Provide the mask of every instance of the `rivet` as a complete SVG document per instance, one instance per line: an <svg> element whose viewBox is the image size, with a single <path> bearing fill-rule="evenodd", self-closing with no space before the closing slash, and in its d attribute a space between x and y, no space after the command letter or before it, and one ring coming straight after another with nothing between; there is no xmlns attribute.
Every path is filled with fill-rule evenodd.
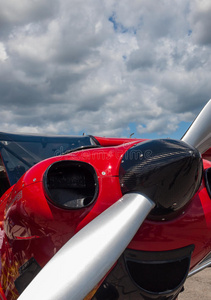
<svg viewBox="0 0 211 300"><path fill-rule="evenodd" d="M102 175L106 175L106 171L105 173L103 170Z"/></svg>

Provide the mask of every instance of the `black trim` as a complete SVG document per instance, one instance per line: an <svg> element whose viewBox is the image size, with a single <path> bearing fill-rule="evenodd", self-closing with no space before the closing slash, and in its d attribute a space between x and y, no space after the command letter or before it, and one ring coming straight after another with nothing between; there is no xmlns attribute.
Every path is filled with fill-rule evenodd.
<svg viewBox="0 0 211 300"><path fill-rule="evenodd" d="M157 262L161 261L162 262L169 261L173 261L179 259L181 259L192 253L195 247L194 245L189 245L189 246L177 249L165 251L143 251L128 249L125 250L124 255L125 259L132 260L136 260L144 262Z"/></svg>
<svg viewBox="0 0 211 300"><path fill-rule="evenodd" d="M101 146L99 145L85 145L87 146L82 146L77 148L65 151L62 155L66 155L73 152L85 150L90 149L97 148L101 148Z"/></svg>

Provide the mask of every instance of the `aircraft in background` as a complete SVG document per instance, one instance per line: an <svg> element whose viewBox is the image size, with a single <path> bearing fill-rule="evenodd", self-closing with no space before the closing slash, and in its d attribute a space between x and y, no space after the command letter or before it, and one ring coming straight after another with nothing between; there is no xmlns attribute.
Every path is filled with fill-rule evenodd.
<svg viewBox="0 0 211 300"><path fill-rule="evenodd" d="M73 137L69 136L46 136L0 133L0 209L1 232L0 300L22 300L35 299L56 300L61 299L124 300L139 299L174 300L182 290L186 278L210 265L211 259L211 100L204 108L181 140L163 139L151 140L115 138L105 138L90 136Z"/></svg>

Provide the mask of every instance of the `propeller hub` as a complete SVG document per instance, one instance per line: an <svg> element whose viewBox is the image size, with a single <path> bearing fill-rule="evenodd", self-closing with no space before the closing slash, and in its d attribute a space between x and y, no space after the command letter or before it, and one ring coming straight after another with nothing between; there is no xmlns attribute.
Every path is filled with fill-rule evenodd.
<svg viewBox="0 0 211 300"><path fill-rule="evenodd" d="M198 150L182 141L167 139L159 139L157 140L152 140L140 143L129 149L124 155L122 159L119 174L121 189L123 194L130 192L139 192L154 201L156 205L149 215L151 219L165 220L173 218L191 199L199 188L201 182L203 169L201 156Z"/></svg>

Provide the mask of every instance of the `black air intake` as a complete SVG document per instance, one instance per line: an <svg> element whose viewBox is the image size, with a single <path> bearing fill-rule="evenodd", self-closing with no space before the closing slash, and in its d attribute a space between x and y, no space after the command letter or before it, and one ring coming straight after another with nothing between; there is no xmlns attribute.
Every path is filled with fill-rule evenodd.
<svg viewBox="0 0 211 300"><path fill-rule="evenodd" d="M93 299L94 300L111 300L115 299L122 300L134 299L139 300L175 300L182 289L188 274L190 265L191 255L194 249L194 245L190 245L183 248L167 251L139 251L130 249L126 249L122 256L119 259L116 265L112 270L101 286Z"/></svg>
<svg viewBox="0 0 211 300"><path fill-rule="evenodd" d="M92 166L86 163L77 161L60 161L51 165L47 170L44 177L44 186L47 197L53 204L62 208L67 209L77 209L86 207L93 203L97 196L98 192L98 182L96 172Z"/></svg>

